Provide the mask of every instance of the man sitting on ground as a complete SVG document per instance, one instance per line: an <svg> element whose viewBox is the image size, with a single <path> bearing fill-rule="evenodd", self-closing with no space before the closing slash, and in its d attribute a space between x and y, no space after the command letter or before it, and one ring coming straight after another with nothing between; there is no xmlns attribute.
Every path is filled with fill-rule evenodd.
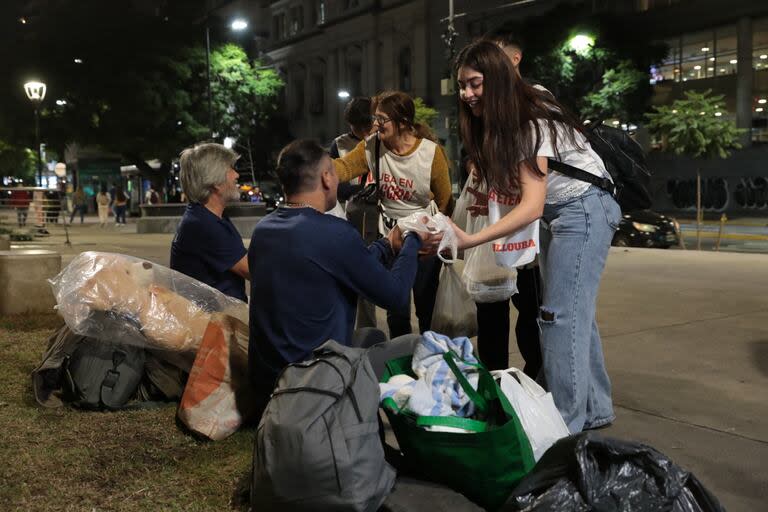
<svg viewBox="0 0 768 512"><path fill-rule="evenodd" d="M247 301L245 279L250 279L246 250L240 234L223 211L229 201L238 201L240 196L237 184L238 174L233 167L239 155L220 144L204 143L185 149L180 156L180 180L182 189L189 201L171 246L170 267L204 283L234 298Z"/></svg>
<svg viewBox="0 0 768 512"><path fill-rule="evenodd" d="M248 263L253 275L250 314L249 370L259 393L258 399L265 405L279 372L288 364L310 358L313 350L331 338L344 345L366 347L385 338L380 331L369 328L367 337L353 334L357 296L362 295L384 309L403 310L408 307L410 292L416 273L418 253L422 247L433 250L438 241L426 235L409 232L403 234L396 228L387 236L366 247L361 237L347 221L324 214L336 204L338 180L331 158L315 141L297 140L284 148L278 158L277 175L286 196L286 203L263 219L254 230L248 253ZM370 332L378 332L381 336L370 336Z"/></svg>

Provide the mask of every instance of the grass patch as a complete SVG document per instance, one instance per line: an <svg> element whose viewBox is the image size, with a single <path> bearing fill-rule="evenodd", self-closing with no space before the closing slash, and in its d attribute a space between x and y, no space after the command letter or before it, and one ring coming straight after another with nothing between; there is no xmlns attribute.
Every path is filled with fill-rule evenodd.
<svg viewBox="0 0 768 512"><path fill-rule="evenodd" d="M227 440L214 443L199 440L182 431L176 424L174 407L142 411L127 411L110 413L84 412L67 408L47 409L38 406L33 397L29 374L39 363L49 337L62 322L59 317L52 315L0 317L0 433L0 500L3 510L66 511L92 510L137 511L155 510L202 511L246 510L246 486L251 464L253 431L238 432Z"/></svg>

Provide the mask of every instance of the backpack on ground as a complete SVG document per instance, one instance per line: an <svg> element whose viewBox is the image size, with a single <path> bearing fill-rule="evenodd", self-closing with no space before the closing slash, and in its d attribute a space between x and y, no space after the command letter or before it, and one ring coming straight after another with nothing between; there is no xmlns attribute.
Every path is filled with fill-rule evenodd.
<svg viewBox="0 0 768 512"><path fill-rule="evenodd" d="M253 484L251 488L251 504L254 510L306 510L377 511L394 485L395 471L385 460L379 433L378 403L379 399L378 381L364 350L345 347L331 340L314 351L314 359L289 365L281 374L257 430L253 463Z"/></svg>
<svg viewBox="0 0 768 512"><path fill-rule="evenodd" d="M181 396L195 355L147 348L141 349L133 345L118 344L77 334L64 325L51 335L41 361L31 374L33 391L36 400L42 407L53 408L70 405L95 409L142 409L158 407L169 401L178 401ZM111 370L110 378L106 382L106 389L102 391L102 386ZM137 373L142 380L136 388L135 382ZM127 353L126 358L121 361L122 356L114 352ZM137 403L126 403L129 399L135 399ZM118 363L115 367L115 356ZM110 387L114 378L114 385Z"/></svg>
<svg viewBox="0 0 768 512"><path fill-rule="evenodd" d="M89 338L85 338L65 360L63 365L64 375L63 389L65 401L79 408L94 410L104 409L113 410L123 408L136 393L143 376L146 357L144 348Z"/></svg>
<svg viewBox="0 0 768 512"><path fill-rule="evenodd" d="M588 182L611 193L615 197L623 212L649 209L653 200L649 191L651 174L642 147L624 130L604 125L600 120L585 127L584 134L593 150L600 156L613 181L596 176L583 170L550 158L548 164L550 168L560 173L579 180Z"/></svg>

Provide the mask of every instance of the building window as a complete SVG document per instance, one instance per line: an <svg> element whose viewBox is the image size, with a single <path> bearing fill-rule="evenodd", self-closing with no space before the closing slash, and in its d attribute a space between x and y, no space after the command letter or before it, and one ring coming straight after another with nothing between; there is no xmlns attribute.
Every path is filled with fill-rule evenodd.
<svg viewBox="0 0 768 512"><path fill-rule="evenodd" d="M768 69L768 18L758 19L753 21L753 67L757 70L764 70Z"/></svg>
<svg viewBox="0 0 768 512"><path fill-rule="evenodd" d="M737 37L735 24L701 32L686 34L681 37L666 41L669 46L669 52L666 59L659 65L651 68L651 83L654 84L666 81L683 82L720 76L735 74L738 66L737 55Z"/></svg>
<svg viewBox="0 0 768 512"><path fill-rule="evenodd" d="M274 40L278 41L283 39L287 36L286 29L286 18L284 12L273 16L273 32Z"/></svg>
<svg viewBox="0 0 768 512"><path fill-rule="evenodd" d="M297 77L294 81L294 101L293 118L299 120L304 118L305 89L305 83L303 77Z"/></svg>
<svg viewBox="0 0 768 512"><path fill-rule="evenodd" d="M412 91L412 53L410 48L406 47L401 50L398 59L399 83L399 89L402 91Z"/></svg>
<svg viewBox="0 0 768 512"><path fill-rule="evenodd" d="M296 6L290 8L290 34L291 36L295 35L299 33L303 30L304 26L303 11L303 6Z"/></svg>
<svg viewBox="0 0 768 512"><path fill-rule="evenodd" d="M315 72L317 73L313 73L311 85L310 114L317 115L323 114L324 110L324 102L325 92L324 77L323 73Z"/></svg>
<svg viewBox="0 0 768 512"><path fill-rule="evenodd" d="M326 3L324 0L320 0L317 4L317 11L316 18L318 26L325 23L326 17Z"/></svg>

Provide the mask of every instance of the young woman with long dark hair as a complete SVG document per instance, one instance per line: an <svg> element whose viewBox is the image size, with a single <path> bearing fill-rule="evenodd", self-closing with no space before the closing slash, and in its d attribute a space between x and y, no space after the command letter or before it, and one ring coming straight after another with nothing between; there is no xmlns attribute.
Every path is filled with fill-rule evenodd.
<svg viewBox="0 0 768 512"><path fill-rule="evenodd" d="M495 42L479 41L466 46L456 59L460 94L460 127L464 146L491 194L507 198L514 207L493 224L471 235L457 229L460 248L468 248L510 236L540 218L542 222L540 231L543 301L539 318L544 381L571 432L608 425L614 419L609 378L607 374L595 314L598 289L613 234L620 221L621 211L611 194L588 183L548 170L548 158L559 160L601 177L609 177L602 160L590 147L575 118L548 93L526 84L513 69L509 60Z"/></svg>

